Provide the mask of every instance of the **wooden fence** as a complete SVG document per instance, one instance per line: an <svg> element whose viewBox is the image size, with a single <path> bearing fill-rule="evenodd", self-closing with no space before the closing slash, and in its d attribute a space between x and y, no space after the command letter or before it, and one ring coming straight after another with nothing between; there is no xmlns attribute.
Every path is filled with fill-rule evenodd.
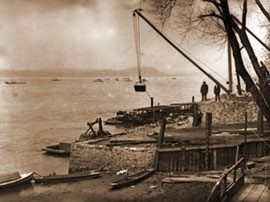
<svg viewBox="0 0 270 202"><path fill-rule="evenodd" d="M239 161L228 170L223 173L223 175L213 188L209 197L207 201L210 202L214 202L218 201L223 202L229 201L234 194L244 183L244 179L245 161L243 157L239 160Z"/></svg>
<svg viewBox="0 0 270 202"><path fill-rule="evenodd" d="M237 143L233 144L222 144L210 145L207 151L206 145L198 146L174 147L161 147L157 149L157 158L156 167L157 171L166 172L173 172L194 171L209 170L224 169L224 167L232 165L240 158L244 156L244 143ZM247 140L247 158L258 158L263 156L270 155L270 148L265 143L258 139L252 140ZM270 142L270 137L264 139L264 141L269 144ZM209 151L207 161L206 160L206 152Z"/></svg>

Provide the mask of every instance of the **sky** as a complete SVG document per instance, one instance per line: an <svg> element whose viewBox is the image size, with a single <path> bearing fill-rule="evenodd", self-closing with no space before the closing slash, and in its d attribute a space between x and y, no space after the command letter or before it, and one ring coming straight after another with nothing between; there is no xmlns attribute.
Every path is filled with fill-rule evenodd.
<svg viewBox="0 0 270 202"><path fill-rule="evenodd" d="M74 69L78 68L83 69L113 69L117 70L137 66L136 58L134 34L132 16L132 11L137 8L145 5L139 0L0 0L0 69L14 69L18 70L27 69ZM155 33L147 24L141 22L142 66L151 66L164 71L177 72L181 71L198 73L199 71ZM202 61L201 65L209 67L224 67L222 68L215 68L219 74L224 76L227 64L226 48L222 47L212 47L208 44L202 44L197 40L177 41L177 35L169 33L179 46Z"/></svg>

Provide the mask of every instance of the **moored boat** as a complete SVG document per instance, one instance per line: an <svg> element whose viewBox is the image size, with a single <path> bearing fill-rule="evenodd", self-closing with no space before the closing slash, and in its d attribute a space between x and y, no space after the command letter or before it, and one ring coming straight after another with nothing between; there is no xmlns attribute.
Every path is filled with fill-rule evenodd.
<svg viewBox="0 0 270 202"><path fill-rule="evenodd" d="M30 183L33 178L34 173L33 172L22 174L21 174L18 172L10 172L12 173L0 174L0 189L14 187L16 186L25 184Z"/></svg>
<svg viewBox="0 0 270 202"><path fill-rule="evenodd" d="M106 124L109 125L118 125L123 124L123 121L119 120L117 117L113 117L111 118L110 118L103 122Z"/></svg>
<svg viewBox="0 0 270 202"><path fill-rule="evenodd" d="M70 151L71 143L67 143L61 142L59 144L47 146L44 148L42 148L42 151L44 151L48 153L48 154L55 155L69 156L70 155Z"/></svg>
<svg viewBox="0 0 270 202"><path fill-rule="evenodd" d="M89 171L89 172L74 173L70 174L60 174L62 175L55 174L47 176L43 176L35 175L34 178L35 182L38 183L58 183L65 182L76 181L90 179L99 178L100 176L100 172Z"/></svg>
<svg viewBox="0 0 270 202"><path fill-rule="evenodd" d="M22 81L5 81L5 84L26 84L26 82Z"/></svg>
<svg viewBox="0 0 270 202"><path fill-rule="evenodd" d="M153 174L155 170L153 168L151 169L147 169L131 175L125 177L111 183L112 188L121 188L130 186L142 181L149 177Z"/></svg>

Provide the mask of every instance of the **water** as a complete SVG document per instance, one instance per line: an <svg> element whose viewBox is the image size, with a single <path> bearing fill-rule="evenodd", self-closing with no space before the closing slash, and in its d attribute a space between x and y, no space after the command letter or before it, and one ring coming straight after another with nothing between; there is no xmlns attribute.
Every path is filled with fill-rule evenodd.
<svg viewBox="0 0 270 202"><path fill-rule="evenodd" d="M22 172L26 172L35 171L41 174L48 174L53 172L62 173L66 173L68 169L68 158L62 158L45 155L41 152L41 148L62 141L73 141L79 138L80 134L84 133L88 128L86 123L100 117L104 120L115 115L118 110L128 110L140 107L145 107L150 105L150 100L149 95L154 97L154 103L167 104L178 102L190 102L193 95L198 100L200 97L199 89L202 82L205 78L193 75L174 78L169 77L155 78L148 78L147 87L148 93L137 93L132 89L136 79L132 78L133 82L126 82L120 77L118 82L113 78L104 78L104 82L93 82L94 78L63 78L59 81L53 81L49 78L18 78L13 80L26 81L26 84L5 85L4 81L12 80L7 78L2 78L0 84L0 111L1 115L0 124L0 160L1 164L0 169L0 173L18 170ZM120 129L104 125L105 129L111 132L116 132Z"/></svg>

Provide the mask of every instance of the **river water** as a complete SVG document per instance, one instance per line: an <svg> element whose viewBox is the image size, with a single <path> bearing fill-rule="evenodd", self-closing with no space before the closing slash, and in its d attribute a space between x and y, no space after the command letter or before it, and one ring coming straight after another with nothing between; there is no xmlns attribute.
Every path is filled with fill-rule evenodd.
<svg viewBox="0 0 270 202"><path fill-rule="evenodd" d="M149 95L154 97L154 104L166 104L184 102L190 102L194 95L196 100L200 100L200 85L204 79L210 84L210 94L212 95L213 84L200 75L190 75L173 78L169 77L147 78L148 82L146 83L148 93L137 93L132 89L136 79L131 77L132 82L127 82L120 78L118 82L115 78L103 78L104 82L94 82L94 78L60 78L60 81L53 81L49 78L1 78L0 87L0 112L1 116L0 123L0 173L18 170L22 172L27 172L34 171L40 174L48 174L53 172L62 173L67 173L68 169L68 158L49 156L42 153L41 148L53 144L63 141L75 141L83 133L88 129L86 123L100 117L104 120L115 115L118 110L128 110L140 107L145 107L150 105ZM11 80L23 81L27 84L14 84L8 85L3 82ZM120 130L112 126L105 125L104 128L113 133Z"/></svg>

